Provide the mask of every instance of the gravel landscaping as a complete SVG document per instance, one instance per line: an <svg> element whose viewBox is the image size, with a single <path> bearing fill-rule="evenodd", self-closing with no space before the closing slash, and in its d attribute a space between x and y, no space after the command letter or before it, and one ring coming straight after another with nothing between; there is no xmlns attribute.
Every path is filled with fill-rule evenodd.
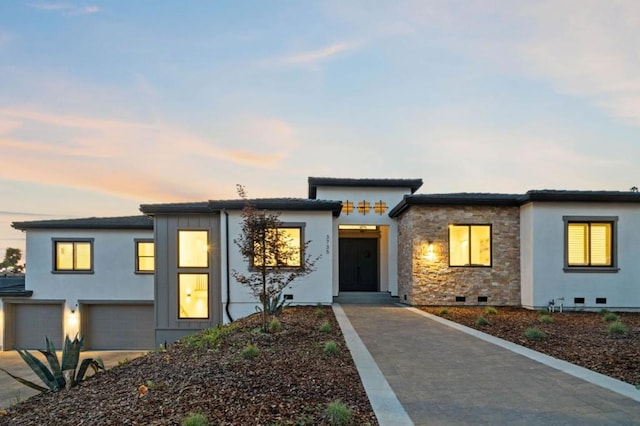
<svg viewBox="0 0 640 426"><path fill-rule="evenodd" d="M478 307L421 307L422 310L500 338L592 370L597 372L634 385L640 384L640 312L622 313L576 312L550 313L519 308L495 307L496 313L492 313L490 309ZM616 328L618 324L623 324L621 332L610 331L610 327ZM481 325L480 317L485 318L489 324ZM614 315L618 317L616 322Z"/></svg>
<svg viewBox="0 0 640 426"><path fill-rule="evenodd" d="M0 419L1 425L172 425L179 424L191 413L200 413L213 425L236 425L240 424L263 425L329 425L328 405L336 401L342 402L351 412L352 422L357 425L378 424L332 311L331 307L290 307L278 316L281 329L275 324L272 333L259 333L260 317L256 315L235 322L232 328L216 334L212 333L170 346L166 351L155 351L92 377L67 392L40 394L9 408ZM342 406L333 404L334 414L341 414Z"/></svg>

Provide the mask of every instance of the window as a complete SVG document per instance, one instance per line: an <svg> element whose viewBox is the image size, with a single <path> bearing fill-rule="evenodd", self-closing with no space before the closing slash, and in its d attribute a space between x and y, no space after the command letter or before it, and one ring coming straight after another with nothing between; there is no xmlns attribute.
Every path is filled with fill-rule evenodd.
<svg viewBox="0 0 640 426"><path fill-rule="evenodd" d="M207 273L178 273L179 317L181 319L205 319L209 318L209 296L208 288L209 286Z"/></svg>
<svg viewBox="0 0 640 426"><path fill-rule="evenodd" d="M204 230L178 230L178 267L195 267L208 268L208 249L209 245L208 238L208 231Z"/></svg>
<svg viewBox="0 0 640 426"><path fill-rule="evenodd" d="M564 217L565 225L565 270L582 270L589 269L593 270L604 269L611 269L616 267L615 250L615 226L618 218L594 218Z"/></svg>
<svg viewBox="0 0 640 426"><path fill-rule="evenodd" d="M302 227L281 227L276 229L269 229L265 238L265 254L266 266L271 267L277 266L284 267L302 267L302 255L301 251L302 245ZM254 244L254 253L253 266L257 267L262 266L262 247L261 242L257 241Z"/></svg>
<svg viewBox="0 0 640 426"><path fill-rule="evenodd" d="M54 240L54 272L83 272L85 273L93 271L93 260L92 251L93 239L87 239L85 240Z"/></svg>
<svg viewBox="0 0 640 426"><path fill-rule="evenodd" d="M449 262L450 266L491 266L491 225L449 225Z"/></svg>
<svg viewBox="0 0 640 426"><path fill-rule="evenodd" d="M136 273L151 273L155 270L154 248L154 244L153 240L135 240L136 248Z"/></svg>

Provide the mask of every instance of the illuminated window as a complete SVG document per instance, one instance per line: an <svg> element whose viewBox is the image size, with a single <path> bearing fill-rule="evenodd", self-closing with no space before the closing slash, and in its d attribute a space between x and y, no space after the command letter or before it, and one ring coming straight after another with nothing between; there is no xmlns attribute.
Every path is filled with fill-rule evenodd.
<svg viewBox="0 0 640 426"><path fill-rule="evenodd" d="M348 200L344 202L342 206L342 212L347 215L352 214L354 210L354 205L352 201L348 201Z"/></svg>
<svg viewBox="0 0 640 426"><path fill-rule="evenodd" d="M359 202L357 207L358 211L358 213L365 215L369 213L370 213L371 207L369 202L365 201L360 201L362 202Z"/></svg>
<svg viewBox="0 0 640 426"><path fill-rule="evenodd" d="M264 248L264 258L268 267L280 266L283 267L302 267L302 257L301 253L302 243L302 227L281 227L276 229L269 229L265 237ZM262 266L263 252L262 242L258 241L254 241L254 254L253 265L257 267Z"/></svg>
<svg viewBox="0 0 640 426"><path fill-rule="evenodd" d="M380 200L374 203L374 212L377 214L382 215L386 212L387 208L387 207L386 203Z"/></svg>
<svg viewBox="0 0 640 426"><path fill-rule="evenodd" d="M148 273L153 272L155 267L154 250L154 242L151 240L135 240L136 248L136 272L143 273Z"/></svg>
<svg viewBox="0 0 640 426"><path fill-rule="evenodd" d="M77 240L73 241L67 240L58 240L54 241L54 271L71 272L91 272L93 268L92 261L93 261L92 252L93 239L87 240Z"/></svg>
<svg viewBox="0 0 640 426"><path fill-rule="evenodd" d="M202 230L178 230L178 267L195 267L208 268L208 252L209 242L208 231Z"/></svg>
<svg viewBox="0 0 640 426"><path fill-rule="evenodd" d="M178 276L179 319L205 319L209 318L209 278L208 274L204 273L193 274L189 273L180 273Z"/></svg>
<svg viewBox="0 0 640 426"><path fill-rule="evenodd" d="M566 245L565 266L569 268L592 267L598 268L605 267L615 267L614 244L615 228L616 218L606 218L594 220L582 220L579 218L565 218Z"/></svg>
<svg viewBox="0 0 640 426"><path fill-rule="evenodd" d="M449 262L450 266L491 266L491 225L450 225L449 230Z"/></svg>

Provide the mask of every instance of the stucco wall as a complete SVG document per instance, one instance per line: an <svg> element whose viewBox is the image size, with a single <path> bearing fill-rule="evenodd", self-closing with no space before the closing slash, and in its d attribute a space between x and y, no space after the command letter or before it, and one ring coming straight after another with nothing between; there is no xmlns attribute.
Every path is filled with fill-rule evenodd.
<svg viewBox="0 0 640 426"><path fill-rule="evenodd" d="M84 231L70 230L28 230L26 238L27 249L26 262L27 268L25 288L34 292L30 300L65 300L64 317L64 333L72 336L79 331L80 318L70 321L70 311L75 310L78 316L78 300L125 300L154 301L153 274L135 274L135 239L153 239L153 231L131 230L88 230ZM53 242L54 238L93 238L93 273L88 274L60 273L53 273Z"/></svg>
<svg viewBox="0 0 640 426"><path fill-rule="evenodd" d="M314 304L319 303L328 304L332 303L333 249L333 220L332 213L328 211L318 212L285 212L279 214L279 220L284 223L304 223L304 241L312 241L307 250L312 258L321 257L315 264L316 270L312 273L295 281L282 292L293 296L291 304ZM235 281L232 274L234 270L243 273L248 271L249 266L247 262L241 255L236 244L232 241L240 236L242 220L240 211L229 211L229 273L231 302L229 308L232 318L236 319L254 313L258 303L249 288ZM226 304L227 293L226 284L226 265L223 261L222 270L222 302ZM225 235L226 219L224 213L221 217L222 254L226 251ZM223 316L225 322L229 321L226 312Z"/></svg>
<svg viewBox="0 0 640 426"><path fill-rule="evenodd" d="M535 202L528 205L531 210L532 259L527 259L532 265L532 298L523 302L523 306L535 308L547 306L549 300L563 298L565 308L594 309L608 308L636 310L640 305L640 292L639 288L640 266L638 259L638 242L640 238L640 213L636 204L597 203L567 203ZM618 272L564 272L564 225L563 216L608 217L617 217L616 247ZM586 303L575 305L574 298L584 298ZM595 298L606 298L606 304L596 304Z"/></svg>
<svg viewBox="0 0 640 426"><path fill-rule="evenodd" d="M520 220L519 207L466 206L446 207L442 206L413 206L401 216L398 224L399 230L399 295L402 302L414 305L477 305L479 296L487 296L487 305L520 305ZM449 224L492 224L492 267L450 267L448 256L448 228ZM432 243L434 248L433 257L427 254L428 243ZM457 295L466 297L466 302L456 302Z"/></svg>

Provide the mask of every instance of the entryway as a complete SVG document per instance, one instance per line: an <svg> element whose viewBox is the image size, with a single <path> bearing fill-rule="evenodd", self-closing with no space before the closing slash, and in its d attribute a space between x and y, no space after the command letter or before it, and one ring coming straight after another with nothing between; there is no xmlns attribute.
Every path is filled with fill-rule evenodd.
<svg viewBox="0 0 640 426"><path fill-rule="evenodd" d="M348 291L374 292L378 291L378 238L339 238L339 291Z"/></svg>

